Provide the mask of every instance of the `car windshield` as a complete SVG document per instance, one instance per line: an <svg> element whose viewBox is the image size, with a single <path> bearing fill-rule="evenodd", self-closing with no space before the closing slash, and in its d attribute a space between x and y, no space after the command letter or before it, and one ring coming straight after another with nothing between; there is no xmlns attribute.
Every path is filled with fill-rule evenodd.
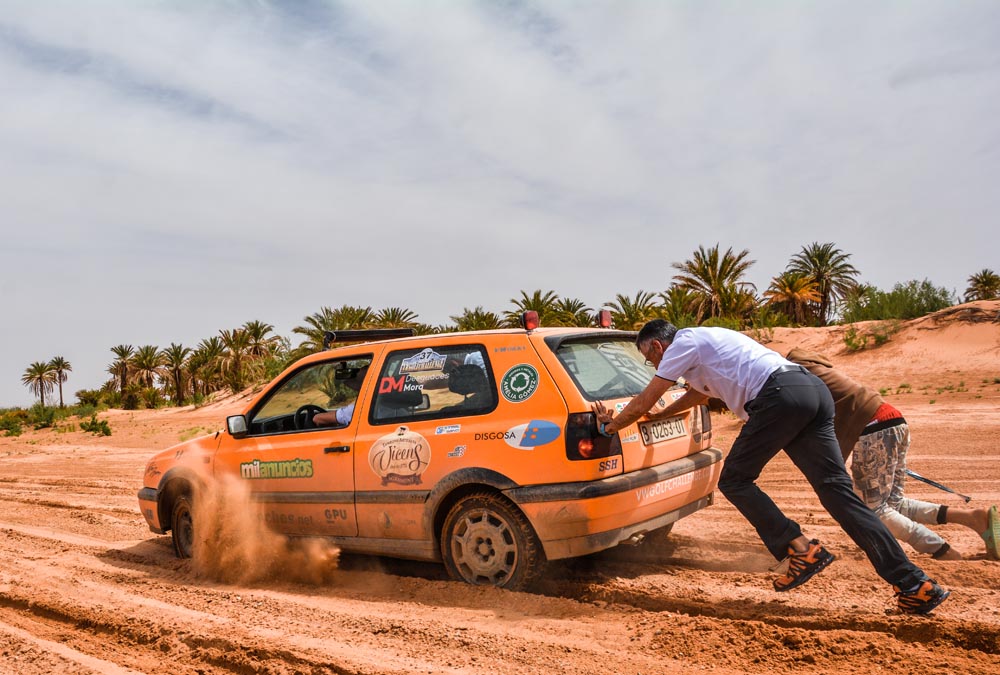
<svg viewBox="0 0 1000 675"><path fill-rule="evenodd" d="M587 338L576 341L566 341L560 344L556 351L556 355L573 379L581 393L589 400L599 400L635 396L643 390L654 375L654 368L645 364L645 360L632 341L626 338Z"/></svg>

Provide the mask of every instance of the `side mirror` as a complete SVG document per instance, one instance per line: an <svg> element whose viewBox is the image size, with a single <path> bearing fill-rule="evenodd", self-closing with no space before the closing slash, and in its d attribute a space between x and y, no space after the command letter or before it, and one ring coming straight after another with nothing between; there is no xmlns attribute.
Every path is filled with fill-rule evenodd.
<svg viewBox="0 0 1000 675"><path fill-rule="evenodd" d="M227 416L227 430L232 437L237 439L245 437L248 433L248 427L246 417L242 415Z"/></svg>

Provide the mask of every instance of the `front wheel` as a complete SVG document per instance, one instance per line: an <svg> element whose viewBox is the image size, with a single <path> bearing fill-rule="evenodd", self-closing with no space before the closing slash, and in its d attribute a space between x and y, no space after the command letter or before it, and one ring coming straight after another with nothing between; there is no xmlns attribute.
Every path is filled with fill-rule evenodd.
<svg viewBox="0 0 1000 675"><path fill-rule="evenodd" d="M190 495L179 495L174 502L172 510L172 527L171 531L175 554L180 558L192 558L192 553L194 530Z"/></svg>
<svg viewBox="0 0 1000 675"><path fill-rule="evenodd" d="M537 579L545 565L545 557L539 541L526 517L506 499L494 493L483 492L470 495L462 499L453 506L445 520L441 540L441 552L446 568L452 578L476 585L492 585L511 590L525 590Z"/></svg>

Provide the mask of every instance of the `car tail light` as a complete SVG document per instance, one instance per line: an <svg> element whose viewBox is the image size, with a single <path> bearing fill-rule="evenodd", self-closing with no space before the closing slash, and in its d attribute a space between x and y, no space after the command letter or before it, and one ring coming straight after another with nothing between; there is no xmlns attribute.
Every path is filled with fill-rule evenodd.
<svg viewBox="0 0 1000 675"><path fill-rule="evenodd" d="M621 442L617 433L611 438L601 435L597 430L597 421L594 413L575 413L568 416L565 433L567 458L575 461L602 458L621 454Z"/></svg>
<svg viewBox="0 0 1000 675"><path fill-rule="evenodd" d="M709 406L705 405L700 406L701 411L702 433L702 439L706 441L710 440L712 436L712 425Z"/></svg>

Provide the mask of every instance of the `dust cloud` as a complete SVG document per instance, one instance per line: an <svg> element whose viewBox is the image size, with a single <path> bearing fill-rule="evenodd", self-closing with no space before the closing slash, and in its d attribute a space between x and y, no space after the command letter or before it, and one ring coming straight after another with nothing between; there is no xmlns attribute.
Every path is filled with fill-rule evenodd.
<svg viewBox="0 0 1000 675"><path fill-rule="evenodd" d="M292 539L272 531L264 522L262 506L251 499L248 487L236 479L228 478L205 487L196 495L193 510L194 539L192 561L197 576L227 583L242 584L264 581L283 581L320 585L332 582L338 566L339 548L321 539Z"/></svg>

